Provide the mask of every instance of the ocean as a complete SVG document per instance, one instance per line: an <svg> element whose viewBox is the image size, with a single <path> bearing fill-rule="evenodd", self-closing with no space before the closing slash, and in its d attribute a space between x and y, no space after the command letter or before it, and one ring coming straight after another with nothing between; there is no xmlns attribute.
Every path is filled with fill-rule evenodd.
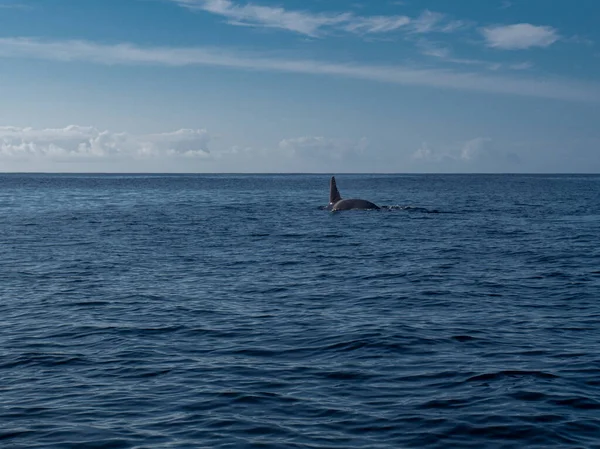
<svg viewBox="0 0 600 449"><path fill-rule="evenodd" d="M389 207L383 210L330 212L321 209L328 201L329 175L167 175L1 174L0 187L0 448L174 448L600 448L600 175L337 175L337 184L343 197L360 197Z"/></svg>

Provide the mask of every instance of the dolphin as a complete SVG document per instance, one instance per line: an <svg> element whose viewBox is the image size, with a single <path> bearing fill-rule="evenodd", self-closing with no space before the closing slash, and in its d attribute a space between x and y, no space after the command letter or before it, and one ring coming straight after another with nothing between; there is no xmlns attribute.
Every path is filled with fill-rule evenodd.
<svg viewBox="0 0 600 449"><path fill-rule="evenodd" d="M333 211L337 211L357 209L359 210L380 209L380 207L369 201L361 199L342 199L336 185L335 177L332 175L330 182L330 187L329 204L325 209Z"/></svg>

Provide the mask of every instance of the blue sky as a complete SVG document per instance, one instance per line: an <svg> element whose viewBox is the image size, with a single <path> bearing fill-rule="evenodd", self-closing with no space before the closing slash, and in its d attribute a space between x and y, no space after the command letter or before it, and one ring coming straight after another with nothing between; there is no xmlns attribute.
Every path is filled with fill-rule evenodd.
<svg viewBox="0 0 600 449"><path fill-rule="evenodd" d="M0 171L185 172L600 172L600 33L600 3L595 0L404 0L398 1L274 0L0 0Z"/></svg>

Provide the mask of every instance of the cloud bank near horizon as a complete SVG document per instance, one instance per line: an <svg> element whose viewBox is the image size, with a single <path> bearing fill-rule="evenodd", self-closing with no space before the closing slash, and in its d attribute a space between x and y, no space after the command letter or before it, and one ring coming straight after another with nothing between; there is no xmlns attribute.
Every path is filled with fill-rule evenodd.
<svg viewBox="0 0 600 449"><path fill-rule="evenodd" d="M175 131L149 134L136 134L103 130L90 126L69 125L63 128L53 128L39 129L28 127L0 126L0 161L6 168L6 164L29 164L33 167L49 165L65 167L69 171L83 167L94 170L99 167L109 171L120 171L125 167L138 167L133 171L145 170L160 171L161 167L181 172L213 170L232 171L226 167L235 167L241 171L260 171L259 167L268 167L267 171L278 171L274 167L283 167L289 171L302 171L327 170L335 164L348 167L361 157L367 158L368 141L364 138L357 141L319 136L309 136L286 138L265 147L228 146L222 142L217 149L209 149L210 135L206 129L180 129Z"/></svg>
<svg viewBox="0 0 600 449"><path fill-rule="evenodd" d="M182 157L206 158L210 156L208 145L210 139L206 129L181 129L173 132L139 135L101 131L93 127L71 125L64 128L40 129L5 126L0 126L0 159L48 159L64 161L82 160L91 161L98 159Z"/></svg>

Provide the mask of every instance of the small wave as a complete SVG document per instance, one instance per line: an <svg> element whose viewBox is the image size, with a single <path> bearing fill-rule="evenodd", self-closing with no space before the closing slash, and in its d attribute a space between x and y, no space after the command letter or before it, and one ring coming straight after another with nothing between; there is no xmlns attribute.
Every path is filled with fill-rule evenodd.
<svg viewBox="0 0 600 449"><path fill-rule="evenodd" d="M435 399L425 403L420 406L420 408L429 409L437 409L456 408L460 408L465 407L469 405L471 401L464 399Z"/></svg>
<svg viewBox="0 0 600 449"><path fill-rule="evenodd" d="M381 205L379 210L390 211L402 211L415 213L436 214L441 213L438 209L430 209L423 207L412 206L392 205ZM321 210L328 210L326 206L320 206L316 209Z"/></svg>
<svg viewBox="0 0 600 449"><path fill-rule="evenodd" d="M88 363L86 359L82 357L74 355L54 354L48 354L31 353L27 354L24 354L12 360L8 360L0 366L1 369L13 368L23 366L33 366L52 367L61 365L80 364Z"/></svg>
<svg viewBox="0 0 600 449"><path fill-rule="evenodd" d="M29 434L33 434L33 431L28 429L13 429L15 430L1 431L0 432L0 440L4 440L11 439L18 437L25 436Z"/></svg>
<svg viewBox="0 0 600 449"><path fill-rule="evenodd" d="M456 335L458 336L454 336L451 338L459 342L465 342L470 341L477 340L477 338L467 335Z"/></svg>
<svg viewBox="0 0 600 449"><path fill-rule="evenodd" d="M586 410L600 410L600 402L587 397L577 396L579 397L575 397L564 399L557 399L550 401L556 405L572 407L572 408Z"/></svg>
<svg viewBox="0 0 600 449"><path fill-rule="evenodd" d="M430 209L423 207L412 206L390 205L380 205L381 210L394 211L403 211L415 213L437 214L441 212L436 209Z"/></svg>
<svg viewBox="0 0 600 449"><path fill-rule="evenodd" d="M333 351L339 351L343 352L348 351L353 351L359 349L368 345L368 342L358 340L356 341L352 341L335 343L330 345L323 348L319 348L320 350Z"/></svg>
<svg viewBox="0 0 600 449"><path fill-rule="evenodd" d="M276 350L260 349L253 349L247 348L245 349L240 349L233 352L233 354L241 356L253 357L264 358L272 358L276 357L278 352Z"/></svg>
<svg viewBox="0 0 600 449"><path fill-rule="evenodd" d="M536 377L542 379L554 379L559 377L559 376L541 371L529 370L504 370L499 372L491 373L487 373L474 376L470 377L467 381L484 381L497 380L509 377L515 378L522 377Z"/></svg>
<svg viewBox="0 0 600 449"><path fill-rule="evenodd" d="M530 391L518 391L510 395L515 399L523 401L538 401L545 400L548 396L545 394L540 392Z"/></svg>
<svg viewBox="0 0 600 449"><path fill-rule="evenodd" d="M337 370L335 371L326 371L317 373L322 377L332 380L364 380L369 379L374 376L364 371L345 371Z"/></svg>

